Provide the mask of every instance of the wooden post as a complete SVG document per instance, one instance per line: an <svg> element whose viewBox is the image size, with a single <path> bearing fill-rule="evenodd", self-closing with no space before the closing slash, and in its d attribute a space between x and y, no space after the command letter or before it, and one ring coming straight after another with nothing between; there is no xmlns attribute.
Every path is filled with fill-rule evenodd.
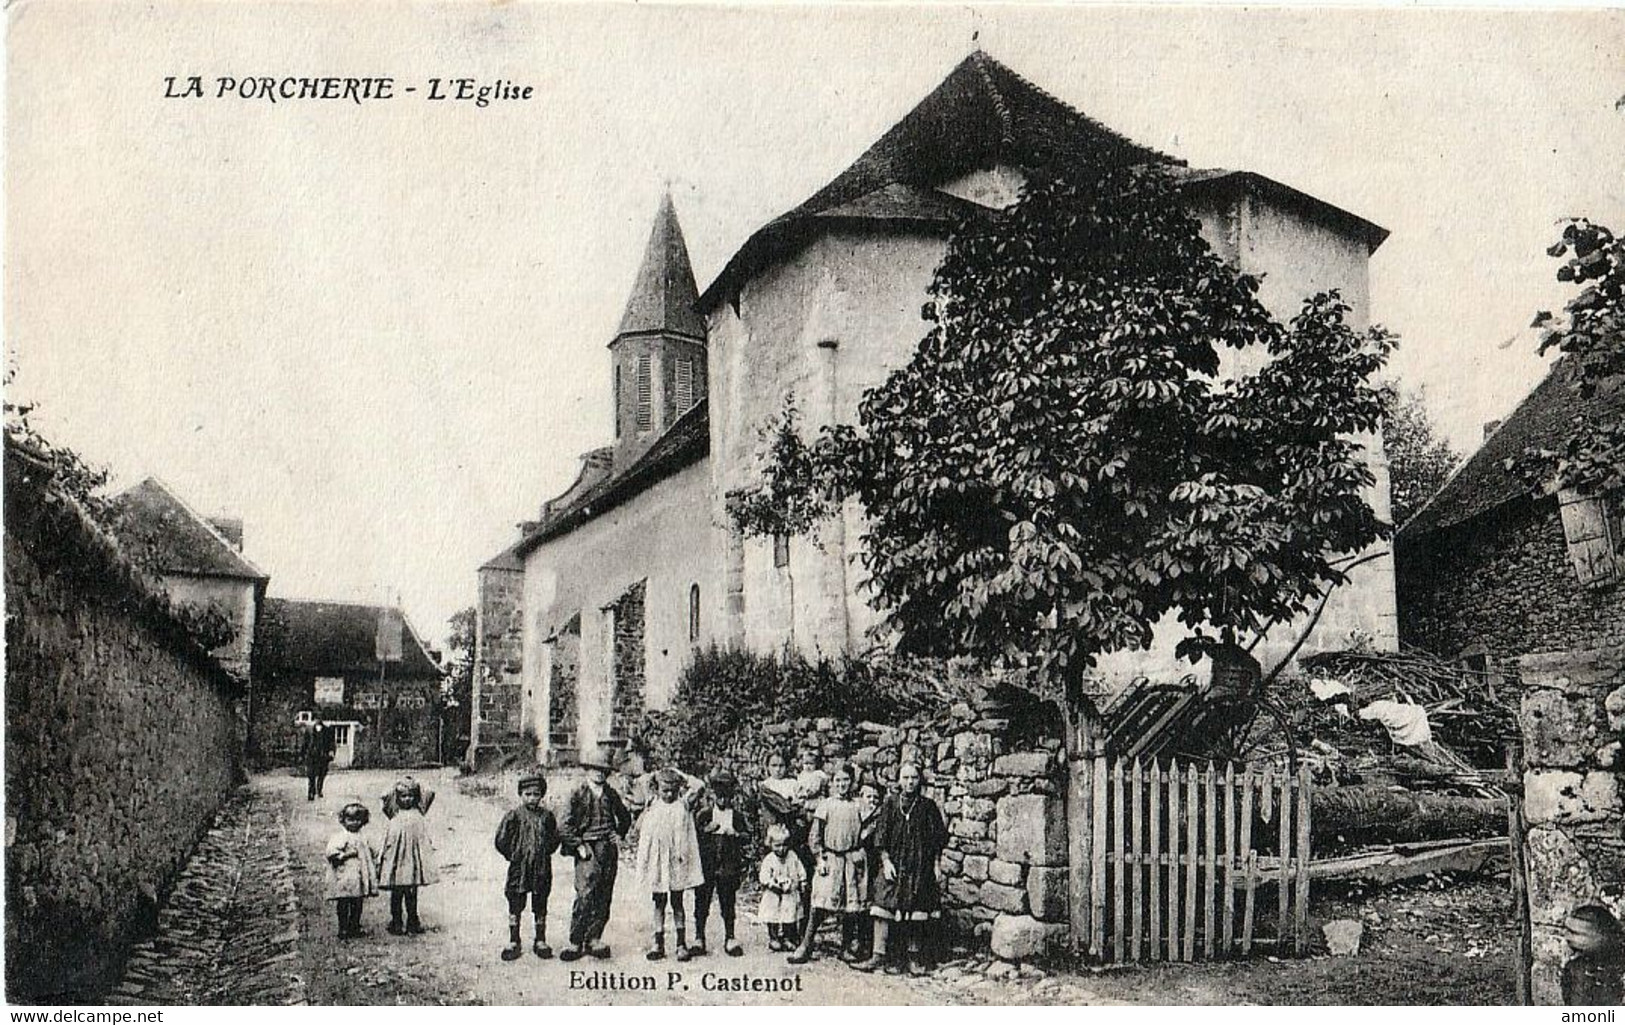
<svg viewBox="0 0 1625 1025"><path fill-rule="evenodd" d="M1198 890L1199 844L1198 816L1200 808L1197 770L1194 763L1187 767L1185 859L1186 898L1185 907L1183 960L1189 962L1195 959L1197 908L1201 898Z"/></svg>
<svg viewBox="0 0 1625 1025"><path fill-rule="evenodd" d="M1092 896L1089 889L1093 818L1091 812L1092 765L1090 760L1096 740L1092 724L1081 720L1072 733L1073 744L1067 760L1068 903L1069 941L1075 953L1088 953L1091 921Z"/></svg>
<svg viewBox="0 0 1625 1025"><path fill-rule="evenodd" d="M1280 779L1278 834L1279 868L1277 879L1277 908L1276 951L1278 955L1288 948L1290 900L1293 891L1291 869L1292 842L1295 835L1292 828L1293 796L1291 791L1292 775L1283 772Z"/></svg>
<svg viewBox="0 0 1625 1025"><path fill-rule="evenodd" d="M1519 934L1514 977L1516 1002L1521 1006L1531 1005L1532 926L1528 897L1527 861L1524 840L1525 828L1521 782L1521 751L1514 745L1509 745L1506 755L1506 766L1515 783L1508 796L1509 872L1513 909L1518 921Z"/></svg>
<svg viewBox="0 0 1625 1025"><path fill-rule="evenodd" d="M1242 807L1239 819L1240 836L1237 854L1245 869L1244 879L1245 887L1241 944L1241 953L1245 956L1251 952L1254 899L1256 854L1252 849L1252 825L1254 809L1254 793L1256 782L1250 765L1244 772L1241 784Z"/></svg>
<svg viewBox="0 0 1625 1025"><path fill-rule="evenodd" d="M1149 887L1148 901L1150 913L1149 928L1149 956L1151 960L1160 960L1163 954L1161 945L1163 941L1162 930L1163 915L1162 898L1162 794L1162 768L1159 761L1152 761L1149 802L1150 833L1148 847L1150 859L1148 863Z"/></svg>
<svg viewBox="0 0 1625 1025"><path fill-rule="evenodd" d="M1112 768L1112 841L1114 866L1113 871L1113 953L1115 962L1124 962L1126 953L1125 906L1125 888L1124 781L1124 766L1119 759Z"/></svg>
<svg viewBox="0 0 1625 1025"><path fill-rule="evenodd" d="M1107 896L1106 882L1107 824L1107 760L1103 752L1097 752L1093 758L1093 781L1091 787L1092 813L1091 880L1090 884L1091 902L1091 931L1090 952L1097 960L1106 956L1104 939Z"/></svg>
<svg viewBox="0 0 1625 1025"><path fill-rule="evenodd" d="M1224 863L1222 951L1221 956L1228 957L1233 954L1234 947L1235 877L1237 841L1237 813L1238 805L1234 764L1226 762L1224 785L1224 829L1223 852Z"/></svg>
<svg viewBox="0 0 1625 1025"><path fill-rule="evenodd" d="M1167 960L1178 961L1181 947L1179 925L1180 919L1180 880L1178 855L1181 817L1178 761L1172 761L1167 776L1168 829L1164 845L1166 849L1167 923Z"/></svg>
<svg viewBox="0 0 1625 1025"><path fill-rule="evenodd" d="M1309 947L1308 911L1310 898L1311 833L1310 815L1311 802L1309 769L1307 765L1300 765L1297 784L1297 868L1294 901L1294 928L1296 953L1300 956L1307 955Z"/></svg>
<svg viewBox="0 0 1625 1025"><path fill-rule="evenodd" d="M1204 893L1203 938L1203 957L1211 961L1215 953L1216 931L1216 855L1217 851L1216 832L1216 791L1217 773L1216 766L1210 761L1204 776L1203 840Z"/></svg>
<svg viewBox="0 0 1625 1025"><path fill-rule="evenodd" d="M1142 958L1142 940L1144 927L1143 902L1144 865L1146 850L1145 845L1143 791L1143 763L1136 759L1133 766L1130 796L1130 827L1132 868L1129 881L1131 906L1130 923L1130 959L1137 961Z"/></svg>

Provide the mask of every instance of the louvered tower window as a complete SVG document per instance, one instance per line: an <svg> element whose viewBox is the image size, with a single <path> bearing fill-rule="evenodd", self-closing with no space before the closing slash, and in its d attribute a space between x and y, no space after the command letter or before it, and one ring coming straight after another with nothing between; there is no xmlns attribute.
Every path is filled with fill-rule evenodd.
<svg viewBox="0 0 1625 1025"><path fill-rule="evenodd" d="M682 415L694 405L694 377L692 360L679 358L675 363L675 398L677 415Z"/></svg>
<svg viewBox="0 0 1625 1025"><path fill-rule="evenodd" d="M651 356L646 354L638 357L635 382L636 394L636 430L641 433L651 431L653 423Z"/></svg>
<svg viewBox="0 0 1625 1025"><path fill-rule="evenodd" d="M622 380L621 367L617 364L614 368L613 383L614 437L619 438L622 432Z"/></svg>

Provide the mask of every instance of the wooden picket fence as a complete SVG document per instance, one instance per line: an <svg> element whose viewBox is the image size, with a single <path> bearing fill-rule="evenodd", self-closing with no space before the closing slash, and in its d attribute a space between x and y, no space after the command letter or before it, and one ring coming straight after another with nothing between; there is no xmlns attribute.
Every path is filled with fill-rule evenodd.
<svg viewBox="0 0 1625 1025"><path fill-rule="evenodd" d="M1104 962L1214 959L1248 955L1265 946L1273 953L1304 952L1307 939L1310 848L1310 785L1306 767L1294 774L1245 766L1114 759L1101 755L1088 759L1074 776L1074 808L1087 809L1093 820L1075 856L1086 856L1087 874L1075 867L1086 906L1078 907L1077 921L1086 931L1089 956Z"/></svg>

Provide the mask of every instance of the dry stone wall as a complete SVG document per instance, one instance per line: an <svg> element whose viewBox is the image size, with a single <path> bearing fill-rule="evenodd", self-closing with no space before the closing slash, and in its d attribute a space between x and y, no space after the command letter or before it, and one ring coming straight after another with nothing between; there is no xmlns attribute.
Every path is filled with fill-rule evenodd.
<svg viewBox="0 0 1625 1025"><path fill-rule="evenodd" d="M1537 1004L1561 1004L1561 971L1568 954L1562 923L1567 912L1581 904L1602 903L1625 920L1625 845L1621 777L1625 764L1621 742L1625 737L1625 646L1526 656L1520 660L1524 688L1520 715L1524 741L1524 850L1528 881L1527 902L1532 933L1531 1000Z"/></svg>
<svg viewBox="0 0 1625 1025"><path fill-rule="evenodd" d="M238 760L235 702L240 687L166 611L162 600L77 506L52 488L47 470L12 450L8 441L5 470L6 698L6 903L5 926L6 997L13 1002L95 1001L116 981L125 952L152 920L157 905L217 808L237 782Z"/></svg>
<svg viewBox="0 0 1625 1025"><path fill-rule="evenodd" d="M848 760L887 788L895 785L898 764L914 760L924 770L925 792L942 806L950 837L939 863L947 915L963 934L990 942L994 953L1009 960L1027 960L1057 947L1067 936L1067 833L1065 811L1065 765L1057 710L1030 697L1015 701L1019 711L1012 710L1009 692L1001 699L984 693L982 701L957 703L939 714L919 716L896 726L821 718L777 722L734 746L730 759L748 775L759 779L768 754L777 750L792 759L803 747L816 747L829 762Z"/></svg>

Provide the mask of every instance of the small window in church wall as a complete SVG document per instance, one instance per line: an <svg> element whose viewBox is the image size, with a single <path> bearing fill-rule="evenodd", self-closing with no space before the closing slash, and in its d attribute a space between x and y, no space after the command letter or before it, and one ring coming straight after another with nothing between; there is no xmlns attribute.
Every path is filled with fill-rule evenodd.
<svg viewBox="0 0 1625 1025"><path fill-rule="evenodd" d="M689 627L689 639L691 643L699 640L700 632L700 586L696 583L691 586L689 593L688 621Z"/></svg>
<svg viewBox="0 0 1625 1025"><path fill-rule="evenodd" d="M675 397L677 414L681 415L694 405L694 384L693 361L686 359L677 359L675 363Z"/></svg>
<svg viewBox="0 0 1625 1025"><path fill-rule="evenodd" d="M651 357L646 354L638 358L636 373L636 430L641 433L652 430L652 384Z"/></svg>
<svg viewBox="0 0 1625 1025"><path fill-rule="evenodd" d="M789 565L790 539L789 534L775 534L773 540L773 559L775 568L783 568Z"/></svg>

